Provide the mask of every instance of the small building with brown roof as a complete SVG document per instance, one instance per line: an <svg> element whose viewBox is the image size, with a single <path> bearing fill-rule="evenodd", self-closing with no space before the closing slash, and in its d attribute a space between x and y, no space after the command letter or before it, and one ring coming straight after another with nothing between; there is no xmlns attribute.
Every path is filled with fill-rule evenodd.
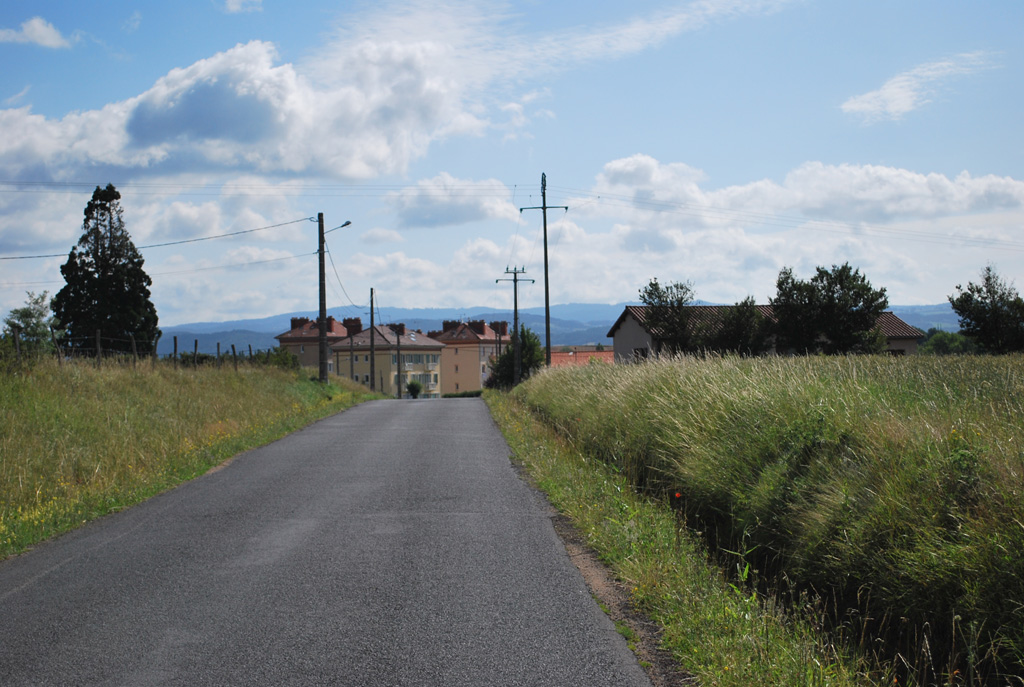
<svg viewBox="0 0 1024 687"><path fill-rule="evenodd" d="M651 329L646 320L647 306L627 306L606 335L613 339L614 358L616 362L630 362L659 355L661 347L661 333ZM917 352L919 340L925 335L921 330L906 323L889 310L877 317L876 326L886 338L888 353L896 355L912 354ZM691 312L689 326L693 328L713 326L715 322L721 320L723 312L734 306L707 306L686 306ZM756 305L760 314L771 322L775 321L772 305Z"/></svg>
<svg viewBox="0 0 1024 687"><path fill-rule="evenodd" d="M507 322L492 322L488 324L481 320L466 322L452 320L443 322L443 330L429 332L429 336L445 345L441 355L442 382L441 394L450 394L482 390L484 383L490 374L493 362L509 344Z"/></svg>

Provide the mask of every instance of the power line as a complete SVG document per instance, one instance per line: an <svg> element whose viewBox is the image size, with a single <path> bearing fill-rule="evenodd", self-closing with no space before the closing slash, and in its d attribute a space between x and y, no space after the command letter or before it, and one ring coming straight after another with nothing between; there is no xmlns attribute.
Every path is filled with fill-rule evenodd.
<svg viewBox="0 0 1024 687"><path fill-rule="evenodd" d="M316 221L316 218L308 217L258 228L233 232L211 236L147 245L137 247L139 250L191 243L223 238L261 231L280 227L305 221ZM67 253L55 254L24 256L0 256L0 260L40 259L42 258L65 257Z"/></svg>

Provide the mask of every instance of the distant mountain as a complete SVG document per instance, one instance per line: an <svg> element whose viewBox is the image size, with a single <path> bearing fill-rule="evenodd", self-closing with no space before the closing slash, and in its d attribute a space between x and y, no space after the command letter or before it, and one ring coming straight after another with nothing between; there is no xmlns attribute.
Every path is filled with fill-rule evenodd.
<svg viewBox="0 0 1024 687"><path fill-rule="evenodd" d="M273 336L289 331L292 317L315 317L317 313L304 311L259 318L222 322L204 322L165 327L158 346L158 355L169 355L173 349L173 337L177 335L179 353L193 351L197 340L200 352L214 354L219 341L222 352L229 352L233 343L239 353L247 353L250 344L254 350L266 350L278 345ZM551 306L551 332L552 346L595 344L611 345L612 341L605 335L628 303L612 304L564 304ZM386 323L402 322L409 328L425 331L440 330L444 320L476 320L513 322L513 313L509 310L498 310L482 307L464 308L385 308L381 313ZM935 305L913 306L891 306L890 310L906 322L925 331L931 328L959 331L958 319L949 303ZM520 309L520 321L543 338L545 325L543 306ZM351 316L351 312L338 308L327 312L339 319ZM364 326L369 326L369 317L362 317Z"/></svg>
<svg viewBox="0 0 1024 687"><path fill-rule="evenodd" d="M949 302L943 304L915 306L890 306L890 310L904 321L927 332L930 328L934 328L952 332L956 332L960 330L959 319Z"/></svg>

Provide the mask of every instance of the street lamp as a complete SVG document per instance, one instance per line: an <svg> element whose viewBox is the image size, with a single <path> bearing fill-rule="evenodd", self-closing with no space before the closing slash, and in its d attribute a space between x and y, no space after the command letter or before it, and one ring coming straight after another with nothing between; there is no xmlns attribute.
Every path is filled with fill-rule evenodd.
<svg viewBox="0 0 1024 687"><path fill-rule="evenodd" d="M328 351L326 326L327 320L326 295L325 262L325 237L323 212L318 214L319 250L319 315L318 320L319 342L319 381L327 384L328 378L329 355ZM350 220L332 230L338 229L351 225Z"/></svg>

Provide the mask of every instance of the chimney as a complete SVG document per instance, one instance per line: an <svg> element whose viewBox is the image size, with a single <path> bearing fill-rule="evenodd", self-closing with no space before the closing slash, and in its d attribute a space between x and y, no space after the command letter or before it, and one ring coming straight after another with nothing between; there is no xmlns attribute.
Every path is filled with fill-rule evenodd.
<svg viewBox="0 0 1024 687"><path fill-rule="evenodd" d="M443 320L443 331L446 332L451 331L458 328L461 322L457 320Z"/></svg>
<svg viewBox="0 0 1024 687"><path fill-rule="evenodd" d="M482 320L468 322L468 326L476 333L483 337L484 333L485 322Z"/></svg>
<svg viewBox="0 0 1024 687"><path fill-rule="evenodd" d="M353 336L363 331L361 320L362 319L357 317L355 318L345 318L342 323L346 329L349 336Z"/></svg>
<svg viewBox="0 0 1024 687"><path fill-rule="evenodd" d="M310 322L310 319L305 317L292 317L291 320L291 331L302 327L306 324Z"/></svg>
<svg viewBox="0 0 1024 687"><path fill-rule="evenodd" d="M406 333L406 328L404 323L397 323L395 324L389 324L388 327L393 331L400 336L404 336Z"/></svg>
<svg viewBox="0 0 1024 687"><path fill-rule="evenodd" d="M493 330L501 336L506 338L508 335L508 321L494 321L489 324L492 330Z"/></svg>

